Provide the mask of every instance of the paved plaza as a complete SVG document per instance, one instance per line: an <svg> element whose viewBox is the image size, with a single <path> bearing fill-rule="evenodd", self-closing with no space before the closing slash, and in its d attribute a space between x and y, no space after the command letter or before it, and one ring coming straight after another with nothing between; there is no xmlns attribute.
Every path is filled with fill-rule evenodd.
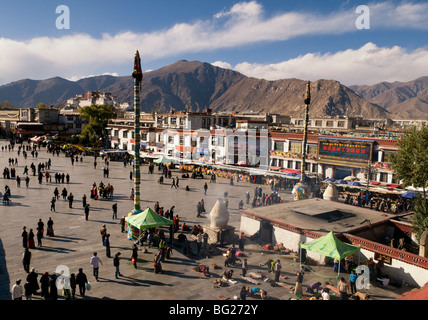
<svg viewBox="0 0 428 320"><path fill-rule="evenodd" d="M154 274L153 263L156 248L140 248L137 269L131 264L132 243L121 230L119 220L112 220L112 203L118 203L118 219L133 210L134 203L129 197L133 182L130 178L131 167L119 162L110 162L108 178L103 177L104 162L100 157L94 170L94 157L83 155L83 161L72 164L69 158L62 153L58 156L47 153L45 148L39 149L37 159L29 153L27 159L18 155L16 146L14 151L4 151L0 153L0 168L9 167L8 158L17 158L16 172L22 179L25 165L44 163L50 158L52 162L50 174L65 173L70 175L70 183L43 182L39 184L36 177L29 172L30 181L28 189L23 180L18 188L15 180L0 178L0 190L3 195L5 184L11 188L11 205L0 205L0 300L11 300L10 290L17 278L24 281L27 275L21 262L23 250L21 236L23 226L36 230L40 218L46 224L50 216L54 222L55 237L44 237L42 246L31 250L32 256L30 268L34 268L40 277L44 272L55 273L64 268L77 274L78 268L83 268L92 286L85 299L144 300L217 300L220 295L229 298L238 297L241 286L255 286L242 279L240 265L233 267L237 283L218 288L214 288L213 281L221 276L224 270L224 259L221 254L209 258L198 255L185 256L181 247L174 248L172 258L163 263L163 274ZM217 178L217 183L209 183L209 179L180 179L179 188L171 188L171 180L167 178L162 186L157 182L160 174L155 167L155 174L149 174L147 164L141 167L141 208L152 207L157 200L165 211L173 205L181 221L191 226L198 224L202 226L210 224L208 214L218 198L222 198L225 191L229 192L229 224L239 230L240 216L238 206L240 199L244 200L246 191L253 193L255 185L242 181L230 187L228 179ZM264 249L260 244L247 241L244 251L249 265L249 272L262 273L273 279L263 264L269 259L281 259L283 282L292 286L295 282L295 272L299 266L292 255L284 255ZM99 230L104 223L110 236L112 258L117 251L121 252L121 272L123 276L116 279L114 274L113 259L106 257ZM317 266L305 273L304 286L317 281L336 283L335 275L330 267ZM281 286L271 286L269 282L261 281L258 286L268 292L268 300L288 300L294 297L293 292ZM105 184L110 183L114 188L113 200L94 200L90 198L90 188L94 182L98 185L101 181ZM71 209L61 197L56 204L56 212L50 212L50 202L55 186L61 191L64 187L73 194L75 200ZM393 299L401 294L403 290L385 290L374 286L370 293L374 299ZM191 269L198 264L219 265L220 269L211 268L212 278L205 278ZM99 272L99 282L95 281L89 261L95 250L102 261ZM87 195L90 208L89 220L85 221L82 200L83 193ZM207 213L197 218L197 202L203 199ZM291 201L291 193L280 192L283 199ZM208 191L204 196L203 185L208 182ZM181 176L175 169L172 177ZM33 300L41 299L40 295L34 295ZM187 184L191 191L184 191ZM7 141L1 141L0 145L6 145ZM167 239L170 233L165 228ZM265 192L268 186L263 186Z"/></svg>

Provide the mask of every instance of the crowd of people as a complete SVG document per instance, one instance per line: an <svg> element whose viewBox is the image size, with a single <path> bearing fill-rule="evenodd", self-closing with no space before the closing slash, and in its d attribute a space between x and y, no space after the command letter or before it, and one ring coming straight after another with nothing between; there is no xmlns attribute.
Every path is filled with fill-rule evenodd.
<svg viewBox="0 0 428 320"><path fill-rule="evenodd" d="M90 195L91 199L97 200L101 198L104 199L113 199L114 189L113 185L109 183L105 184L101 181L98 185L94 182L90 190Z"/></svg>

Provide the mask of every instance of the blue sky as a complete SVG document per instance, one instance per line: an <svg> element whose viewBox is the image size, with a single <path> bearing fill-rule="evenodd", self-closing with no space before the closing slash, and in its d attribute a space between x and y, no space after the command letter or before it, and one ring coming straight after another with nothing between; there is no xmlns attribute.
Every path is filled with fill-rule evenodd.
<svg viewBox="0 0 428 320"><path fill-rule="evenodd" d="M290 78L308 79L314 81L320 79L335 79L347 85L358 84L371 84L382 81L406 81L428 75L428 3L424 1L332 1L311 0L305 1L261 0L254 1L194 0L123 1L101 0L82 1L24 0L10 1L0 0L0 85L25 78L44 79L56 76L73 79L102 74L127 75L131 74L133 55L138 48L142 57L143 71L153 70L183 59L200 61L235 70L249 76L271 80ZM356 13L356 8L364 4L369 10L370 29L357 29L355 22L361 14ZM58 29L55 22L63 16L55 11L59 5L65 5L69 10L70 29Z"/></svg>

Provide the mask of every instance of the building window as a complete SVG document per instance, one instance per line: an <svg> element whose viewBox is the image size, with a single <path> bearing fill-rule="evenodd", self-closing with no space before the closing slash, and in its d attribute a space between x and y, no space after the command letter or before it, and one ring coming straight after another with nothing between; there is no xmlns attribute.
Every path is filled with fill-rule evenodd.
<svg viewBox="0 0 428 320"><path fill-rule="evenodd" d="M275 141L274 146L274 150L277 151L282 151L280 152L284 151L284 143L282 142Z"/></svg>
<svg viewBox="0 0 428 320"><path fill-rule="evenodd" d="M300 170L301 168L301 162L300 161L296 161L295 168L295 169Z"/></svg>
<svg viewBox="0 0 428 320"><path fill-rule="evenodd" d="M147 132L142 132L141 135L141 140L146 141L147 141Z"/></svg>
<svg viewBox="0 0 428 320"><path fill-rule="evenodd" d="M184 136L183 135L179 135L179 143L180 145L184 145Z"/></svg>
<svg viewBox="0 0 428 320"><path fill-rule="evenodd" d="M224 137L222 136L217 136L217 146L223 147L224 145Z"/></svg>
<svg viewBox="0 0 428 320"><path fill-rule="evenodd" d="M278 167L281 167L282 169L284 162L284 160L282 159L278 159Z"/></svg>
<svg viewBox="0 0 428 320"><path fill-rule="evenodd" d="M302 146L300 142L290 142L290 152L295 153L301 154L302 148Z"/></svg>
<svg viewBox="0 0 428 320"><path fill-rule="evenodd" d="M380 175L380 181L383 182L387 182L388 174L389 173L381 172Z"/></svg>
<svg viewBox="0 0 428 320"><path fill-rule="evenodd" d="M319 148L315 145L309 145L308 148L308 154L315 155L317 155L318 149Z"/></svg>
<svg viewBox="0 0 428 320"><path fill-rule="evenodd" d="M122 136L124 138L128 138L128 131L123 131Z"/></svg>
<svg viewBox="0 0 428 320"><path fill-rule="evenodd" d="M312 172L317 173L318 171L318 164L312 164Z"/></svg>
<svg viewBox="0 0 428 320"><path fill-rule="evenodd" d="M333 121L329 121L331 120L327 121L326 122L326 126L329 127L333 127Z"/></svg>
<svg viewBox="0 0 428 320"><path fill-rule="evenodd" d="M287 163L287 168L292 169L293 169L293 161L292 160L288 160Z"/></svg>
<svg viewBox="0 0 428 320"><path fill-rule="evenodd" d="M345 121L338 121L337 123L337 127L342 128L346 127L345 126Z"/></svg>
<svg viewBox="0 0 428 320"><path fill-rule="evenodd" d="M322 127L322 120L315 120L315 126L318 127Z"/></svg>

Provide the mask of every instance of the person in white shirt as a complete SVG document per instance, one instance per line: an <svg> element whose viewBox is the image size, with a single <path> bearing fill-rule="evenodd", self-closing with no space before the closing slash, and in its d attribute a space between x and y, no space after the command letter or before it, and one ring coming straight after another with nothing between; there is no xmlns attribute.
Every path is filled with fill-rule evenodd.
<svg viewBox="0 0 428 320"><path fill-rule="evenodd" d="M21 284L21 279L19 279L15 282L17 283L12 287L12 299L15 300L22 300L23 294L23 287Z"/></svg>
<svg viewBox="0 0 428 320"><path fill-rule="evenodd" d="M330 300L329 290L327 289L323 289L322 292L321 297L322 295L323 300Z"/></svg>
<svg viewBox="0 0 428 320"><path fill-rule="evenodd" d="M92 265L93 269L93 274L96 280L97 281L98 281L99 265L99 264L103 264L101 260L97 255L97 252L94 252L92 258L90 260L90 264Z"/></svg>

